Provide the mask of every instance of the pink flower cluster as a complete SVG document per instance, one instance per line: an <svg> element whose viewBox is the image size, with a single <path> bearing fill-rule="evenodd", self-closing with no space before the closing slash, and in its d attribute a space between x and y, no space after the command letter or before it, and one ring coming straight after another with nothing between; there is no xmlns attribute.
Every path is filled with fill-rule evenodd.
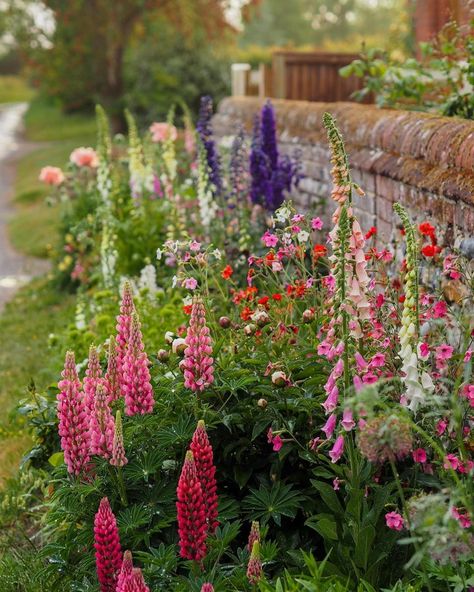
<svg viewBox="0 0 474 592"><path fill-rule="evenodd" d="M59 422L58 430L65 459L69 472L77 476L83 472L89 461L89 415L86 407L84 394L81 388L81 384L76 369L74 352L67 352L64 369L62 373L62 379L58 384L59 390L57 411Z"/></svg>
<svg viewBox="0 0 474 592"><path fill-rule="evenodd" d="M122 566L119 574L117 580L116 592L150 592L149 588L146 584L141 569L134 567L132 555L130 551L125 551L123 557Z"/></svg>
<svg viewBox="0 0 474 592"><path fill-rule="evenodd" d="M154 406L153 392L150 380L149 363L144 348L138 315L134 309L130 286L126 286L123 295L121 310L117 326L118 334L116 340L110 339L108 367L104 378L97 348L91 345L83 387L77 374L73 352L67 352L65 366L59 386L58 403L59 434L69 472L77 476L84 471L92 455L97 455L109 460L112 465L122 468L127 462L124 447L120 413L116 424L112 415L111 406L123 393L125 400L125 410L128 415L151 413Z"/></svg>
<svg viewBox="0 0 474 592"><path fill-rule="evenodd" d="M183 363L184 377L184 383L186 387L197 393L201 393L214 382L214 371L212 353L212 342L209 329L206 324L205 308L201 298L197 296L193 298L192 311L185 341L187 346L185 350L185 355Z"/></svg>
<svg viewBox="0 0 474 592"><path fill-rule="evenodd" d="M154 402L153 391L150 380L149 361L143 343L140 322L135 311L132 316L129 341L127 350L124 357L122 369L123 373L123 389L125 397L125 411L127 415L144 414L153 412Z"/></svg>

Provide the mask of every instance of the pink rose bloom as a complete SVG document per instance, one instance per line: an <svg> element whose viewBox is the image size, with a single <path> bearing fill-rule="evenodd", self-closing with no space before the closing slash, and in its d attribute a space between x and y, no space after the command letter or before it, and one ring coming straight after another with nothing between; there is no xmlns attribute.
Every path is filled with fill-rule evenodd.
<svg viewBox="0 0 474 592"><path fill-rule="evenodd" d="M329 452L329 454L332 463L336 463L341 457L343 453L344 447L344 438L341 434L336 440L333 447Z"/></svg>
<svg viewBox="0 0 474 592"><path fill-rule="evenodd" d="M194 278L187 278L184 282L184 286L186 289L193 290L196 288L198 283L196 279Z"/></svg>
<svg viewBox="0 0 474 592"><path fill-rule="evenodd" d="M323 226L323 221L318 217L316 217L311 220L311 228L314 230L321 230Z"/></svg>
<svg viewBox="0 0 474 592"><path fill-rule="evenodd" d="M150 126L149 130L152 136L152 141L157 143L166 141L166 140L170 139L174 142L177 138L177 130L174 125L170 125L166 122L155 122Z"/></svg>
<svg viewBox="0 0 474 592"><path fill-rule="evenodd" d="M267 230L261 238L266 247L274 247L277 245L278 241L278 237Z"/></svg>
<svg viewBox="0 0 474 592"><path fill-rule="evenodd" d="M404 523L404 519L399 513L395 512L390 512L385 515L386 524L388 528L399 531L403 529Z"/></svg>
<svg viewBox="0 0 474 592"><path fill-rule="evenodd" d="M98 158L97 154L93 148L87 147L79 147L72 151L70 158L70 162L74 164L79 167L83 167L96 168L98 165Z"/></svg>
<svg viewBox="0 0 474 592"><path fill-rule="evenodd" d="M427 459L427 455L425 450L422 448L418 448L412 452L412 456L414 461L418 463L426 463Z"/></svg>
<svg viewBox="0 0 474 592"><path fill-rule="evenodd" d="M58 186L64 182L65 178L64 174L60 168L51 166L46 166L41 169L39 177L39 180L49 185Z"/></svg>

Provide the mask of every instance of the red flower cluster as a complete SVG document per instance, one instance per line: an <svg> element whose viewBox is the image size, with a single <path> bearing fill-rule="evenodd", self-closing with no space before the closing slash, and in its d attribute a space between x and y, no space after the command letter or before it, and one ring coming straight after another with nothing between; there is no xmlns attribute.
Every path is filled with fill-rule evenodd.
<svg viewBox="0 0 474 592"><path fill-rule="evenodd" d="M441 248L437 246L437 240L435 232L435 227L428 222L425 221L419 225L418 229L420 233L430 239L431 244L425 245L421 250L422 254L426 257L433 257L437 254L441 252Z"/></svg>
<svg viewBox="0 0 474 592"><path fill-rule="evenodd" d="M371 238L372 236L376 235L377 231L376 227L372 226L369 230L365 235L365 240L367 240Z"/></svg>
<svg viewBox="0 0 474 592"><path fill-rule="evenodd" d="M122 554L118 530L115 517L111 509L109 502L107 498L103 498L95 517L94 525L95 553L97 573L101 592L116 592L117 579L122 565Z"/></svg>
<svg viewBox="0 0 474 592"><path fill-rule="evenodd" d="M226 280L230 279L234 272L231 266L230 265L226 265L224 269L223 269L221 273L221 277Z"/></svg>

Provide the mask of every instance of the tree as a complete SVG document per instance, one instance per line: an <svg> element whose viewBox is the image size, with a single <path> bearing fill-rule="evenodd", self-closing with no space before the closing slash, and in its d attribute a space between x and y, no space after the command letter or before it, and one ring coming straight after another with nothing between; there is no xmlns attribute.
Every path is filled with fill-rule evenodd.
<svg viewBox="0 0 474 592"><path fill-rule="evenodd" d="M33 39L23 32L23 47L40 82L48 93L61 99L66 109L79 109L99 100L109 109L115 130L121 130L124 87L124 60L126 51L139 25L156 18L166 18L186 36L198 28L210 39L214 39L230 28L225 19L225 4L220 0L70 0L43 0L43 6L52 11L55 24L54 30L50 36L48 47L34 47ZM149 43L159 43L158 39L150 39ZM39 4L31 0L29 4Z"/></svg>

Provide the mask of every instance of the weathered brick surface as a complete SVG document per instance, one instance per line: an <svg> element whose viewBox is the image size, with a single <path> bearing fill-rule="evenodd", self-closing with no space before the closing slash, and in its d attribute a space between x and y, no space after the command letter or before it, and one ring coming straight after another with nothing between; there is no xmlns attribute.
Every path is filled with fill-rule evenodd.
<svg viewBox="0 0 474 592"><path fill-rule="evenodd" d="M329 196L331 186L329 156L325 131L322 124L322 116L327 110L334 115L344 136L355 181L367 192L365 198L357 198L354 205L364 226L377 225L380 239L387 240L398 221L394 216L392 206L398 200L407 207L415 220L429 219L437 225L444 240L458 244L465 237L474 236L474 122L430 114L390 110L351 103L315 103L273 100L276 109L281 153L292 154L299 149L305 175L295 199L302 208L317 206L328 220L334 204L328 204L324 211L320 203ZM254 116L262 106L261 98L226 98L220 105L214 120L214 129L218 138L235 134L240 124L250 133Z"/></svg>

